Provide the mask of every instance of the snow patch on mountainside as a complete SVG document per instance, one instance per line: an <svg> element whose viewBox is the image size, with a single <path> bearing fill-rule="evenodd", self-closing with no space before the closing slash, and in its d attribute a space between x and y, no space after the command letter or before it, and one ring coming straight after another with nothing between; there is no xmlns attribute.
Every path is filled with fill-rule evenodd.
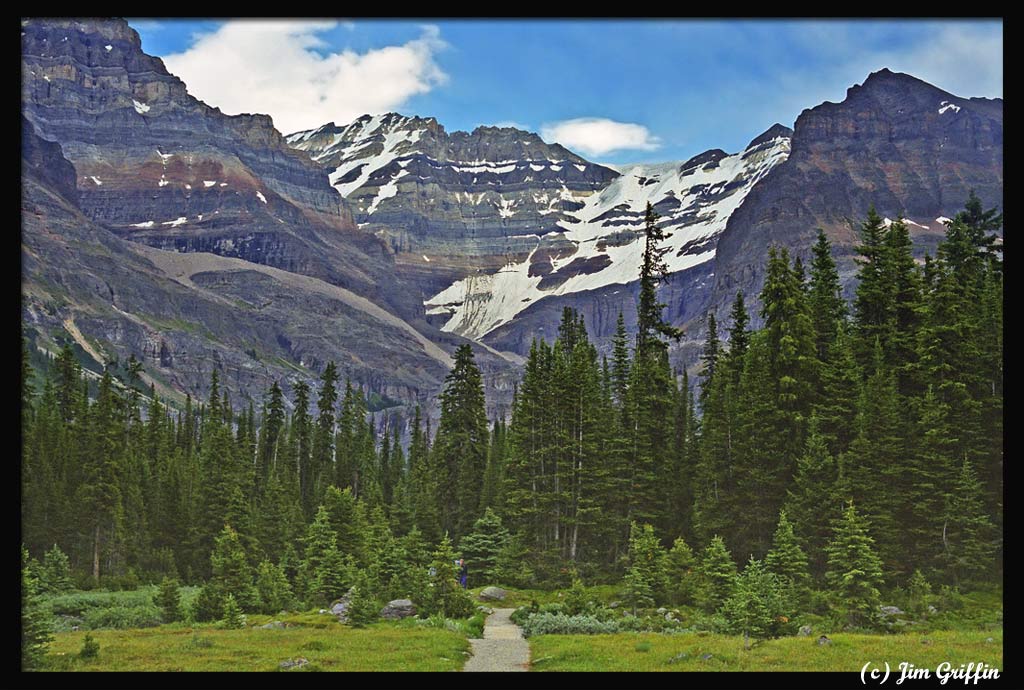
<svg viewBox="0 0 1024 690"><path fill-rule="evenodd" d="M584 199L582 209L564 214L577 222L559 220L561 244L546 244L541 236L525 261L511 262L495 273L470 275L425 301L427 314L450 315L442 330L477 339L511 320L529 306L544 298L637 281L644 247L643 218L648 201L659 215L659 223L670 235L665 261L670 272L684 271L714 258L716 241L730 217L758 181L789 154L790 140L784 136L752 146L744 152L684 169L679 162L621 167L622 175L603 190ZM549 202L573 196L565 190ZM530 270L543 260L545 270ZM539 203L548 203L548 198L534 198Z"/></svg>

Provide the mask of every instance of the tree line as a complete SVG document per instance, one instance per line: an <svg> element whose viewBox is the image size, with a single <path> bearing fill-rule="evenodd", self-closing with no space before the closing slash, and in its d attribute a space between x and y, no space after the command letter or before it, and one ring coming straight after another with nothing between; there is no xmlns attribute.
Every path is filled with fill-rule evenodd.
<svg viewBox="0 0 1024 690"><path fill-rule="evenodd" d="M756 331L742 293L737 294L723 333L710 313L698 381L669 367L669 342L682 334L663 320L657 285L665 278L663 233L648 207L635 338L628 337L621 315L610 356L602 356L590 340L582 316L567 307L554 342L533 342L508 420L487 420L481 375L468 345L460 346L440 397L441 417L435 434L416 412L405 449L396 423L379 428L369 420L365 395L327 364L316 391L297 379L290 414L280 386L273 383L259 409L233 407L214 370L207 400L174 411L151 390L147 401L105 372L92 394L70 347L59 352L35 391L25 345L22 360L22 537L29 554L39 560L57 544L78 586L155 582L170 576L192 584L223 579L226 558L256 587L257 570L313 601L328 602L359 582L381 596L414 587L438 544L467 557L472 581L566 587L576 575L593 582L615 582L630 572L639 526L648 525L660 546L704 550L721 543L731 562L769 557L781 529L806 556L811 581L825 582L836 525L849 521L877 553L884 582L901 585L919 569L932 581L998 580L1002 527L1002 293L1001 214L983 207L974 195L950 223L935 257L915 261L906 222L885 222L871 209L860 226L857 287L851 304L844 300L829 241L820 230L807 268L784 249L770 249ZM256 597L231 586L235 603L255 607Z"/></svg>

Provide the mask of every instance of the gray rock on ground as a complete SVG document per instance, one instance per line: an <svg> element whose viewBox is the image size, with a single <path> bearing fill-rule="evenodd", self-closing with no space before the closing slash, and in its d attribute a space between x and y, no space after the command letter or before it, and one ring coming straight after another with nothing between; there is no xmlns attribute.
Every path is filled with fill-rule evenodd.
<svg viewBox="0 0 1024 690"><path fill-rule="evenodd" d="M505 599L507 595L507 591L501 588L490 586L482 590L479 595L479 598L485 600L495 600L500 601Z"/></svg>
<svg viewBox="0 0 1024 690"><path fill-rule="evenodd" d="M408 599L398 599L387 602L389 603L380 610L380 617L390 620L396 620L411 617L416 615L416 608L412 601Z"/></svg>
<svg viewBox="0 0 1024 690"><path fill-rule="evenodd" d="M798 632L798 636L805 637L803 636L808 636L811 634L812 630L811 626L805 625L799 628Z"/></svg>
<svg viewBox="0 0 1024 690"><path fill-rule="evenodd" d="M331 613L337 617L341 623L348 623L348 610L352 597L353 591L351 588L344 596L332 603L330 610Z"/></svg>

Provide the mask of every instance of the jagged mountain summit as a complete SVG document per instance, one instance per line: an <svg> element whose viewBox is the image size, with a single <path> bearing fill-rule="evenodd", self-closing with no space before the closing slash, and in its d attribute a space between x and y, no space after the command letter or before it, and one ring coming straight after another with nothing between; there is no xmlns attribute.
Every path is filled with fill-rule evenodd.
<svg viewBox="0 0 1024 690"><path fill-rule="evenodd" d="M266 115L228 116L190 96L183 82L167 72L161 60L143 53L138 34L122 20L38 20L22 21L22 103L25 165L22 204L22 322L36 346L53 352L61 340L71 340L98 365L134 356L144 364L143 378L164 395L189 393L204 398L212 368L235 399L259 400L275 379L288 390L295 379L313 383L329 359L384 406L432 401L447 372L450 353L462 339L439 331L425 320L422 302L396 273L393 256L381 240L357 228L350 211L319 166L289 147ZM510 363L481 348L481 365L499 379Z"/></svg>
<svg viewBox="0 0 1024 690"><path fill-rule="evenodd" d="M863 84L850 87L842 103L827 102L803 111L795 123L790 156L759 183L732 217L719 243L715 264L715 283L711 303L723 317L730 299L738 289L755 296L760 289L768 246L775 244L807 257L817 227L823 228L833 242L844 283L851 289L856 269L853 259L854 247L859 241L855 224L863 219L870 204L885 218L905 217L919 255L933 251L945 230L943 222L961 210L972 188L986 207L1003 207L1003 99L961 98L912 76L883 69L869 75Z"/></svg>
<svg viewBox="0 0 1024 690"><path fill-rule="evenodd" d="M538 135L511 128L479 127L471 133L446 131L435 119L392 114L364 116L341 128L333 123L287 136L288 142L328 169L332 184L352 207L358 226L390 241L400 271L420 284L428 316L444 330L479 340L545 299L634 283L642 250L641 232L645 205L652 202L663 226L673 231L669 269L677 273L713 259L716 238L753 185L788 154L790 129L776 124L735 156L714 149L682 162L625 167L621 173L586 160L557 144L545 144ZM628 292L622 294L622 308L628 312ZM525 337L510 349L520 350Z"/></svg>
<svg viewBox="0 0 1024 690"><path fill-rule="evenodd" d="M535 134L512 128L479 127L472 132L448 132L433 118L410 117L390 113L374 116L366 115L341 128L331 123L317 129L291 134L286 139L295 148L306 152L329 172L330 181L351 207L359 227L388 241L400 273L416 282L427 295L435 294L458 279L478 271L495 271L512 258L525 259L540 236L563 231L557 223L582 206L583 200L619 175L612 169L589 162L557 144L548 145Z"/></svg>
<svg viewBox="0 0 1024 690"><path fill-rule="evenodd" d="M730 216L757 182L789 154L789 131L779 125L755 140L741 153L730 155L715 149L681 163L623 166L623 174L602 191L589 197L580 209L566 212L558 225L564 231L537 238L533 249L525 260L507 264L495 273L466 277L427 301L428 314L448 314L443 329L477 339L514 319L523 310L545 298L594 290L614 285L623 286L636 281L644 247L643 226L646 206L649 202L660 218L658 224L670 233L665 261L670 273L683 272L713 259L717 240Z"/></svg>
<svg viewBox="0 0 1024 690"><path fill-rule="evenodd" d="M776 124L735 154L714 148L684 161L609 168L519 129L490 127L449 133L435 119L387 113L282 136L267 115L228 116L188 95L186 85L141 49L138 35L122 20L27 20L22 23L23 198L23 323L49 347L60 331L99 360L136 355L159 388L203 395L211 368L218 368L230 392L257 399L273 380L314 379L329 359L388 404L429 400L441 386L454 346L472 338L490 387L488 401L511 396L512 366L537 336L552 340L565 305L579 309L599 347L606 348L620 310L633 328L644 208L650 202L670 236L667 260L672 276L660 293L667 320L688 330L681 350L673 349L673 365L693 363L702 338L700 323L709 309L723 317L737 290L745 291L756 325L765 254L773 243L805 256L818 226L832 238L847 289L853 284L855 224L873 203L884 218L907 217L919 254L932 249L972 188L986 207L1003 206L1002 100L957 97L913 77L882 70L848 91L845 100L804 110L792 129Z"/></svg>

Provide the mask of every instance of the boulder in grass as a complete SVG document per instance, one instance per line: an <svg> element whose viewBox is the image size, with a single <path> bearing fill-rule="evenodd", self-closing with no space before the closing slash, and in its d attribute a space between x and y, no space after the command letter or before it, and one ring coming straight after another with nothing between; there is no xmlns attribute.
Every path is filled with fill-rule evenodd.
<svg viewBox="0 0 1024 690"><path fill-rule="evenodd" d="M490 586L492 587L487 587L480 592L479 598L483 600L494 600L498 601L506 599L507 591L501 588Z"/></svg>
<svg viewBox="0 0 1024 690"><path fill-rule="evenodd" d="M389 603L380 610L380 617L390 620L396 620L411 617L416 615L416 608L412 601L408 599L398 599L387 602Z"/></svg>
<svg viewBox="0 0 1024 690"><path fill-rule="evenodd" d="M332 603L330 610L330 612L338 618L341 623L348 623L348 610L350 605L353 592L351 588L344 596Z"/></svg>

